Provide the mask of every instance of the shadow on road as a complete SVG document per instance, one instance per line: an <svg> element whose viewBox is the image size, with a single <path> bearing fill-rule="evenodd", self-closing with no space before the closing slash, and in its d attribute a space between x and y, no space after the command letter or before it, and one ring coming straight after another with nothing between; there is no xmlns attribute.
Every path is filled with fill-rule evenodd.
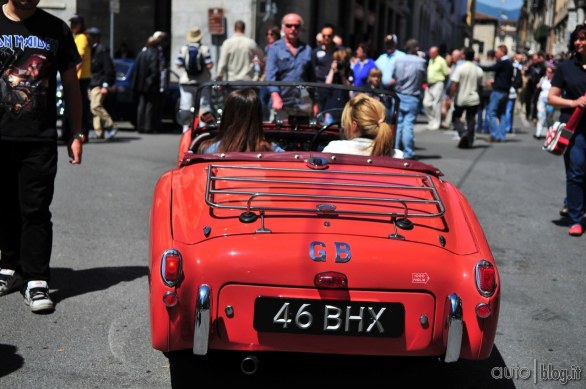
<svg viewBox="0 0 586 389"><path fill-rule="evenodd" d="M396 357L374 357L286 353L254 353L260 360L258 372L253 375L245 375L239 370L242 358L252 353L240 353L212 351L205 357L195 356L188 350L166 354L170 361L171 384L173 388L191 388L197 382L211 382L238 383L239 387L274 387L349 387L353 384L361 386L368 384L384 384L379 387L430 387L512 389L516 388L512 379L494 379L491 374L494 368L506 367L496 345L489 359L482 361L462 361L451 364L440 362L437 358L423 357L400 358Z"/></svg>
<svg viewBox="0 0 586 389"><path fill-rule="evenodd" d="M0 378L9 374L21 368L24 364L24 359L20 355L16 354L17 347L10 345L0 343Z"/></svg>
<svg viewBox="0 0 586 389"><path fill-rule="evenodd" d="M56 304L63 300L68 298L106 289L121 282L127 282L148 275L148 266L119 266L115 267L107 267L76 270L69 268L51 268L51 288L58 289L50 295Z"/></svg>

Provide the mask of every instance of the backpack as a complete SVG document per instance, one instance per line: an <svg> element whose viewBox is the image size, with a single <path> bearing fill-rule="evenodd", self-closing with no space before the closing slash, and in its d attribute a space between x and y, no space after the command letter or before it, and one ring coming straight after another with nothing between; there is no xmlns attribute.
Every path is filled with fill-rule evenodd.
<svg viewBox="0 0 586 389"><path fill-rule="evenodd" d="M187 50L186 57L184 60L185 64L185 68L188 75L191 76L199 75L205 68L205 60L203 55L200 50L200 45L189 45Z"/></svg>
<svg viewBox="0 0 586 389"><path fill-rule="evenodd" d="M512 79L512 84L513 88L518 89L522 88L523 86L523 80L521 72L517 67L514 67L514 69Z"/></svg>

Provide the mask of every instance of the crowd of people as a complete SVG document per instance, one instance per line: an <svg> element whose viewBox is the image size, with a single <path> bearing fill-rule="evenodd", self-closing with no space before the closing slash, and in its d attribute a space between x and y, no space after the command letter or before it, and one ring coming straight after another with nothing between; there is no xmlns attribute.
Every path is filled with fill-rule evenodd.
<svg viewBox="0 0 586 389"><path fill-rule="evenodd" d="M266 31L268 44L262 49L245 35L245 22L237 21L234 26L234 35L223 44L215 77L225 80L315 81L395 90L401 102L396 137L388 123L389 106L366 93L344 96L318 96L309 108L314 113L332 106L342 109L341 124L344 139L330 142L323 151L400 158L415 158L413 128L416 116L424 111L428 118L428 130L454 125L461 148L472 148L476 132L489 132L489 142L502 142L513 129L513 110L520 105L526 118L535 125L535 138L542 139L553 118L555 109L560 109L559 121L566 122L575 110L582 111L586 106L586 25L579 25L570 36L568 59L559 62L539 51L528 58L523 53L509 54L506 45L499 46L482 61L470 47L442 55L436 45L423 53L416 39L407 39L403 52L397 48L399 38L393 33L384 38L385 49L376 60L370 56L368 42L359 42L354 51L344 46L332 25L323 25L316 48L298 38L304 21L298 14L284 15L280 28L272 27ZM6 85L0 100L0 178L4 185L0 195L0 296L19 290L33 313L52 312L54 305L49 294L50 262L53 231L49 208L53 197L57 163L56 100L56 75L60 74L67 111L63 140L67 143L71 165L81 164L84 143L90 134L89 113L93 115L93 133L96 138L112 137L115 133L114 123L102 103L115 80L109 51L101 44L101 31L95 27L86 30L83 17L75 14L70 20L70 29L60 20L37 7L37 2L8 1L2 8L0 23L5 34L32 39L48 39L60 48L54 51L49 44L26 48L20 53L2 59L4 73L19 75L19 89L9 94L11 85ZM282 151L279 146L266 140L262 131L263 105L270 104L272 117L297 113L290 102L293 97L278 88L267 88L265 95L248 89L233 91L226 100L218 136L202 144L198 152L259 151ZM163 53L169 42L168 33L157 31L147 39L145 46L137 55L133 89L138 94L137 127L139 132L156 132L162 96L168 82L168 67ZM566 175L566 197L560 213L571 220L569 235L582 236L586 175L586 116L582 116L564 156ZM181 71L181 106L191 110L195 88L212 77L213 63L209 48L202 44L203 34L201 28L194 27L187 32L186 43L178 53L176 65ZM203 94L201 104L210 98Z"/></svg>

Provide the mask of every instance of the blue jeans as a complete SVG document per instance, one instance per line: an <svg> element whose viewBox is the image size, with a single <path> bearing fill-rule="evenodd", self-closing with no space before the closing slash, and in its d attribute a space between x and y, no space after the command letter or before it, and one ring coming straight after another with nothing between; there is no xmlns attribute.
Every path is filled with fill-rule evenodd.
<svg viewBox="0 0 586 389"><path fill-rule="evenodd" d="M516 98L510 99L512 98L508 98L507 101L505 113L505 117L504 124L506 133L512 133L513 131L513 122L514 108L516 100Z"/></svg>
<svg viewBox="0 0 586 389"><path fill-rule="evenodd" d="M569 216L573 224L581 223L584 213L584 188L586 169L586 138L583 132L579 132L574 135L564 155L566 175L567 203Z"/></svg>
<svg viewBox="0 0 586 389"><path fill-rule="evenodd" d="M487 109L487 118L489 127L490 135L497 140L504 141L506 132L505 128L506 116L506 105L508 98L508 92L502 92L493 90L491 93Z"/></svg>
<svg viewBox="0 0 586 389"><path fill-rule="evenodd" d="M414 154L414 138L413 131L419 108L420 102L418 96L402 94L398 93L400 100L399 115L398 119L397 132L395 142L395 148L400 149L404 151L404 158L413 158Z"/></svg>

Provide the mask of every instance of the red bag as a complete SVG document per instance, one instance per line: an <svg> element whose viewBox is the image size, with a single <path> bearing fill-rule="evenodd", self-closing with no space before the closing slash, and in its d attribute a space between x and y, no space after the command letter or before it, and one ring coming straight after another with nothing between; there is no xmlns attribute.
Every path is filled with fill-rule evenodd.
<svg viewBox="0 0 586 389"><path fill-rule="evenodd" d="M543 147L543 149L555 155L563 155L565 152L574 134L575 130L581 119L583 112L583 108L579 107L576 107L567 123L555 122L553 126L549 127Z"/></svg>

